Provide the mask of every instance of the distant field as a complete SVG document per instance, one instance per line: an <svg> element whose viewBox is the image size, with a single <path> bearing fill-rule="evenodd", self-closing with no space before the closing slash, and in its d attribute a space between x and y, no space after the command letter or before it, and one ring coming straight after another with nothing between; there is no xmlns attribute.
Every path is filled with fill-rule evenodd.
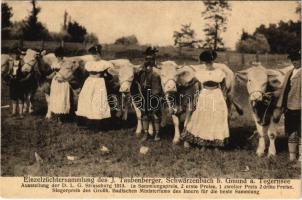
<svg viewBox="0 0 302 200"><path fill-rule="evenodd" d="M144 51L147 46L139 45L129 45L129 46L110 44L103 44L103 59L129 58L133 63L139 63L143 61L144 55ZM173 60L180 64L193 64L198 62L198 58L200 53L203 49L186 48L182 48L181 53L179 49L172 46L168 46L164 47L158 47L159 51L158 56L159 61L168 60ZM252 61L256 61L256 54L241 54L236 52L230 51L225 52L218 52L218 57L216 61L228 64L234 71L240 70L249 65ZM258 60L263 63L264 66L271 68L276 68L284 66L285 62L287 62L286 55L262 54L258 56ZM44 49L49 52L53 52L56 47L60 45L60 42L46 41L45 42L39 41L23 41L23 48ZM81 55L87 53L87 49L92 44L78 43L73 43L65 42L63 46L67 49L70 56L75 55ZM10 53L14 47L20 45L20 41L16 40L3 40L2 43L2 53Z"/></svg>

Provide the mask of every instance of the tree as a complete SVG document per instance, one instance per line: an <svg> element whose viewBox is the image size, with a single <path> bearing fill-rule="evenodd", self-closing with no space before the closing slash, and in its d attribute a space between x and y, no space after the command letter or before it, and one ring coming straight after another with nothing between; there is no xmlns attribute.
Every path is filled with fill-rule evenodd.
<svg viewBox="0 0 302 200"><path fill-rule="evenodd" d="M18 21L14 22L10 28L10 34L9 39L18 39L23 38L23 30L27 23L26 20L20 20L22 21Z"/></svg>
<svg viewBox="0 0 302 200"><path fill-rule="evenodd" d="M13 15L11 6L10 8L7 3L1 3L1 13L2 21L1 19L2 27L1 26L2 30L4 28L9 27L12 25L12 21L11 23L10 19Z"/></svg>
<svg viewBox="0 0 302 200"><path fill-rule="evenodd" d="M71 37L70 41L73 42L83 42L85 38L85 36L87 32L86 28L78 23L79 22L73 21L72 23L70 20L67 26L67 32L70 36Z"/></svg>
<svg viewBox="0 0 302 200"><path fill-rule="evenodd" d="M270 51L270 47L268 42L266 38L263 34L257 34L254 36L247 34L249 33L244 32L243 31L242 36L245 35L248 37L241 37L241 40L236 44L236 48L238 52L245 53L267 53Z"/></svg>
<svg viewBox="0 0 302 200"><path fill-rule="evenodd" d="M129 35L131 36L127 36L116 39L115 43L114 44L129 45L133 45L138 44L138 41L136 36L134 35Z"/></svg>
<svg viewBox="0 0 302 200"><path fill-rule="evenodd" d="M216 50L223 47L224 45L221 35L221 33L226 31L227 17L228 11L231 9L229 4L227 0L204 0L203 2L206 8L202 13L203 18L208 22L205 25L204 31L206 35L206 42L203 47L210 48Z"/></svg>
<svg viewBox="0 0 302 200"><path fill-rule="evenodd" d="M38 14L40 13L41 9L41 8L36 5L36 0L31 0L32 8L31 12L26 21L26 23L22 30L23 35L23 39L28 40L35 41L33 40L49 39L49 34L47 29L42 23L38 21Z"/></svg>
<svg viewBox="0 0 302 200"><path fill-rule="evenodd" d="M86 34L84 38L84 42L86 43L93 44L98 44L99 42L98 37L93 33L88 33L90 34Z"/></svg>
<svg viewBox="0 0 302 200"><path fill-rule="evenodd" d="M180 49L183 47L189 47L191 48L198 47L198 46L201 41L202 40L197 40L195 39L196 35L195 31L191 28L191 24L183 24L185 25L180 25L182 26L180 31L174 31L173 37L174 39L174 45L180 48Z"/></svg>
<svg viewBox="0 0 302 200"><path fill-rule="evenodd" d="M254 35L258 34L262 34L266 37L271 49L272 54L273 53L286 53L293 49L300 49L301 43L301 23L300 21L294 22L290 20L290 21L287 22L281 21L277 24L269 24L268 28L264 25L261 25L257 27L254 33Z"/></svg>

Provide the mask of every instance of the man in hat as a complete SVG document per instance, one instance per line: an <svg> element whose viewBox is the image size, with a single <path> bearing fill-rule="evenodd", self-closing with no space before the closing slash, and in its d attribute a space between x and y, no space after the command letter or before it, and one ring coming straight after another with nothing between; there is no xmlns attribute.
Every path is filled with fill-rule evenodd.
<svg viewBox="0 0 302 200"><path fill-rule="evenodd" d="M153 70L154 67L156 67L156 58L155 60L157 49L150 47L148 47L145 52L145 61L140 72L134 77L133 86L136 88L132 88L131 91L135 91L138 96L140 97L139 106L138 106L142 113L142 125L144 133L142 140L143 141L147 140L149 136L148 131L149 125L151 122L154 126L155 136L155 141L159 140L160 116L160 104L161 106L160 98L162 94L162 91L160 77Z"/></svg>
<svg viewBox="0 0 302 200"><path fill-rule="evenodd" d="M274 112L274 118L275 122L279 121L282 113L284 113L285 121L285 131L288 136L288 141L289 157L290 161L294 162L297 158L297 154L299 154L298 160L301 161L301 51L292 51L288 56L288 58L291 62L294 68L288 72L285 76L283 84L281 89L280 96L277 103L277 107ZM300 167L299 162L293 166L296 167Z"/></svg>

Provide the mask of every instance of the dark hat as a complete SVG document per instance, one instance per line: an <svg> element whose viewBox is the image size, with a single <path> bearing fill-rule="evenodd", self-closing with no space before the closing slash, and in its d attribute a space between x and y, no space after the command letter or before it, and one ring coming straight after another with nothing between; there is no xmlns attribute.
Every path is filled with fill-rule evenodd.
<svg viewBox="0 0 302 200"><path fill-rule="evenodd" d="M217 57L217 53L215 51L209 50L205 50L207 51L202 52L199 57L200 61L209 62L214 61Z"/></svg>
<svg viewBox="0 0 302 200"><path fill-rule="evenodd" d="M88 51L89 53L95 55L99 55L97 54L101 55L102 50L102 46L99 44L95 45L94 45L88 49Z"/></svg>
<svg viewBox="0 0 302 200"><path fill-rule="evenodd" d="M301 51L299 50L295 51L292 51L289 53L287 58L293 61L297 60L301 60Z"/></svg>
<svg viewBox="0 0 302 200"><path fill-rule="evenodd" d="M65 52L64 48L60 46L61 47L57 47L54 52L55 56L58 57L64 57L65 56Z"/></svg>
<svg viewBox="0 0 302 200"><path fill-rule="evenodd" d="M145 55L148 56L155 56L158 51L155 47L148 47L145 51Z"/></svg>
<svg viewBox="0 0 302 200"><path fill-rule="evenodd" d="M16 47L14 51L17 56L24 55L26 54L26 51L24 49L17 47L17 49Z"/></svg>

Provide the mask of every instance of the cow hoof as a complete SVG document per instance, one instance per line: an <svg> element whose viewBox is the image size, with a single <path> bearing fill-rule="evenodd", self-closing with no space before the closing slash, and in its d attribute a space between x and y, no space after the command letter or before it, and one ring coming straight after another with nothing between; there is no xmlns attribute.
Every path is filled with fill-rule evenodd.
<svg viewBox="0 0 302 200"><path fill-rule="evenodd" d="M272 151L270 152L269 150L268 155L268 157L275 157L276 155L276 151Z"/></svg>
<svg viewBox="0 0 302 200"><path fill-rule="evenodd" d="M272 159L276 157L276 154L274 154L270 153L269 155L268 153L268 158L272 158Z"/></svg>
<svg viewBox="0 0 302 200"><path fill-rule="evenodd" d="M257 151L257 153L256 153L258 157L263 157L264 156L264 152L261 152Z"/></svg>
<svg viewBox="0 0 302 200"><path fill-rule="evenodd" d="M135 132L135 135L138 139L141 135L141 132Z"/></svg>
<svg viewBox="0 0 302 200"><path fill-rule="evenodd" d="M154 141L160 141L160 138L157 134L154 138Z"/></svg>
<svg viewBox="0 0 302 200"><path fill-rule="evenodd" d="M35 111L31 109L27 112L30 114L31 114Z"/></svg>
<svg viewBox="0 0 302 200"><path fill-rule="evenodd" d="M188 142L184 142L184 148L188 149L189 148L191 147L189 143Z"/></svg>
<svg viewBox="0 0 302 200"><path fill-rule="evenodd" d="M180 141L179 139L175 139L172 141L173 145L177 145Z"/></svg>

